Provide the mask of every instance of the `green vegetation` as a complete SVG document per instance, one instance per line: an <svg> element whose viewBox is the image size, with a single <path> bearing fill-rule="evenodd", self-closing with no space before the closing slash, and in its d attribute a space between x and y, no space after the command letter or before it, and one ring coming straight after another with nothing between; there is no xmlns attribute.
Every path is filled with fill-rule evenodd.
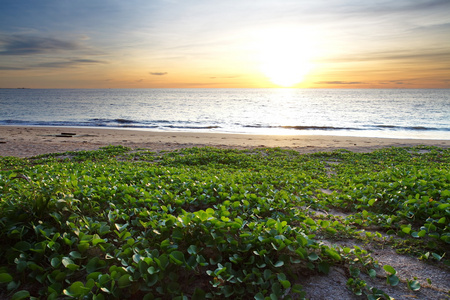
<svg viewBox="0 0 450 300"><path fill-rule="evenodd" d="M348 287L358 295L366 295L367 299L390 298L381 290L370 286L361 275L384 276L388 285L396 286L400 280L395 269L388 265L380 266L367 250L357 246L340 247L338 242L349 239L381 246L389 245L405 253L444 267L449 264L447 251L450 240L450 150L431 147L393 148L364 154L341 151L303 155L296 152L277 149L260 149L243 151L208 148L193 148L173 152L155 153L110 146L97 151L68 152L63 154L50 154L27 159L0 156L0 279L1 295L15 299L41 298L110 299L277 299L303 298L304 292L297 279L308 274L328 273L332 266L348 270ZM421 289L418 280L406 280L411 292Z"/></svg>

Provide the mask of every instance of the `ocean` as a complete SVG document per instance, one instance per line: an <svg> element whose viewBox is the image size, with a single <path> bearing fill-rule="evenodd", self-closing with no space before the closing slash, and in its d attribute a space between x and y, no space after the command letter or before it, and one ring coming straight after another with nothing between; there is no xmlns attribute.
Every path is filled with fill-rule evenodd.
<svg viewBox="0 0 450 300"><path fill-rule="evenodd" d="M444 89L0 89L0 125L93 127L167 131L182 131L259 134L302 135L326 135L426 139L450 139L450 89Z"/></svg>

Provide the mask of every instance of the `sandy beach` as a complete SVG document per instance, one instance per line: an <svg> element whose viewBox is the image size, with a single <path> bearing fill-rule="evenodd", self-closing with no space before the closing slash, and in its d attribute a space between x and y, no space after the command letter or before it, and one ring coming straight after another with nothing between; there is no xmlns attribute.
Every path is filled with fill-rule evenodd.
<svg viewBox="0 0 450 300"><path fill-rule="evenodd" d="M436 146L446 148L450 147L450 140L401 139L334 136L310 135L260 135L186 132L166 132L120 129L87 128L71 127L60 127L0 126L0 156L30 157L41 154L83 150L94 150L104 146L113 145L123 145L134 149L143 148L155 151L179 149L183 148L208 146L224 148L234 148L239 149L261 147L278 147L286 149L292 149L304 153L345 149L356 152L369 152L377 149L395 146L400 147L421 145Z"/></svg>

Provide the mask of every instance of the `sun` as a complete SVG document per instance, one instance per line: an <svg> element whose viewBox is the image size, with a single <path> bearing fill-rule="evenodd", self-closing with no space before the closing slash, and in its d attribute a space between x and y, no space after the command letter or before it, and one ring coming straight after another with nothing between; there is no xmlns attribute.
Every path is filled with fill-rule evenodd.
<svg viewBox="0 0 450 300"><path fill-rule="evenodd" d="M313 45L303 36L298 31L292 30L285 30L281 31L273 30L266 33L260 45L260 61L262 73L273 83L279 86L286 87L291 87L303 81L305 77L313 68L312 60L313 56Z"/></svg>

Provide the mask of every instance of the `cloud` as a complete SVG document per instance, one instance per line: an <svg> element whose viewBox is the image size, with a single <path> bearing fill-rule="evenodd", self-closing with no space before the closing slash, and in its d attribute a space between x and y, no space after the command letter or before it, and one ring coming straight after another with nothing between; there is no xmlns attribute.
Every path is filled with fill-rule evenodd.
<svg viewBox="0 0 450 300"><path fill-rule="evenodd" d="M60 68L75 67L80 65L99 64L106 64L107 62L99 60L85 59L72 59L70 60L65 61L49 62L41 63L33 66L31 67L44 68Z"/></svg>
<svg viewBox="0 0 450 300"><path fill-rule="evenodd" d="M104 61L89 59L73 59L72 61L76 63L85 64L92 64L90 63L94 64L101 63L107 63Z"/></svg>
<svg viewBox="0 0 450 300"><path fill-rule="evenodd" d="M392 60L407 59L416 59L437 60L443 60L448 59L450 58L450 54L446 51L425 51L421 53L407 52L395 54L397 53L387 53L384 55L379 55L378 57L374 56L374 59Z"/></svg>
<svg viewBox="0 0 450 300"><path fill-rule="evenodd" d="M384 1L384 3L380 3L376 1L352 1L346 4L340 3L343 2L338 0L330 3L329 6L338 10L342 15L351 16L359 15L380 17L380 14L387 15L407 15L411 16L411 13L415 13L426 14L430 12L437 12L441 11L445 12L449 7L449 0L430 0L412 1L408 0L404 1Z"/></svg>
<svg viewBox="0 0 450 300"><path fill-rule="evenodd" d="M0 55L32 55L46 53L51 53L57 51L71 51L80 49L80 47L76 42L66 41L59 39L44 37L38 37L22 35L12 34L14 35L0 35Z"/></svg>
<svg viewBox="0 0 450 300"><path fill-rule="evenodd" d="M411 83L406 83L405 80L391 80L387 81L378 82L381 84L388 84L390 85L395 84L400 85L409 84Z"/></svg>
<svg viewBox="0 0 450 300"><path fill-rule="evenodd" d="M80 66L84 65L101 64L106 64L109 62L99 60L87 59L68 59L70 60L60 61L45 62L37 64L26 65L22 67L0 66L0 70L16 71L25 70L39 69L44 68L71 68Z"/></svg>
<svg viewBox="0 0 450 300"><path fill-rule="evenodd" d="M406 50L390 51L368 52L359 54L347 55L323 60L325 62L342 63L353 62L376 61L416 61L441 62L441 63L450 61L450 53L448 52L448 48L444 48L428 49L422 49Z"/></svg>
<svg viewBox="0 0 450 300"><path fill-rule="evenodd" d="M169 74L166 72L149 72L150 75L159 76L163 76Z"/></svg>
<svg viewBox="0 0 450 300"><path fill-rule="evenodd" d="M437 9L441 9L448 8L449 6L449 1L447 0L430 0L426 1L416 1L406 2L405 8L409 10L422 12L422 14L424 10Z"/></svg>
<svg viewBox="0 0 450 300"><path fill-rule="evenodd" d="M415 32L419 32L421 31L427 34L431 33L440 32L447 34L450 29L450 22L447 22L443 23L435 24L419 26L414 28L411 28L411 31Z"/></svg>
<svg viewBox="0 0 450 300"><path fill-rule="evenodd" d="M4 66L0 66L0 70L26 70L29 68L17 67L12 67Z"/></svg>
<svg viewBox="0 0 450 300"><path fill-rule="evenodd" d="M317 84L329 84L338 85L343 84L343 85L360 84L367 84L364 82L348 81L321 81L319 82L314 82Z"/></svg>

